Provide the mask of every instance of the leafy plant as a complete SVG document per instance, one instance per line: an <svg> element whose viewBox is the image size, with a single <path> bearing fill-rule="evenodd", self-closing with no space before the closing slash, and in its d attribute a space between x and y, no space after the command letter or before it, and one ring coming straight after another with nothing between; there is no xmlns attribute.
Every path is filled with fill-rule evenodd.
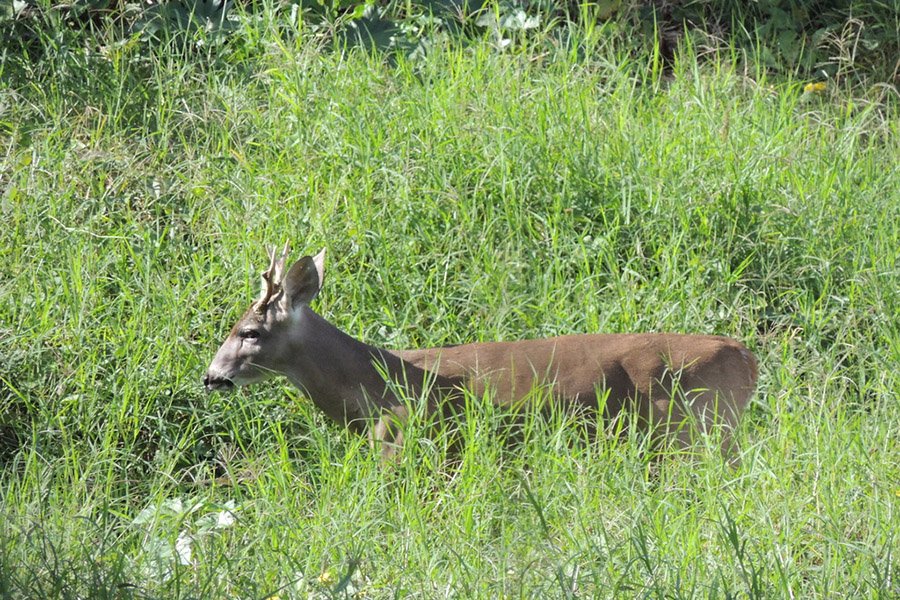
<svg viewBox="0 0 900 600"><path fill-rule="evenodd" d="M135 562L143 576L161 583L168 581L178 567L192 567L196 560L194 548L204 540L220 535L235 525L240 508L232 499L223 503L214 503L198 498L184 500L179 496L144 508L131 522L132 526L143 531L141 549Z"/></svg>
<svg viewBox="0 0 900 600"><path fill-rule="evenodd" d="M229 10L232 4L231 0L171 0L153 4L142 10L132 29L146 34L157 35L162 32L173 34L197 35L201 33L207 36L211 34L226 33L235 29L237 25L235 20L229 17Z"/></svg>
<svg viewBox="0 0 900 600"><path fill-rule="evenodd" d="M600 22L614 21L617 26L605 29L606 36L615 36L628 45L656 46L670 68L677 48L685 33L697 39L690 48L731 46L744 52L752 62L774 72L801 73L807 77L865 80L867 75L894 82L900 72L900 0L865 2L861 0L760 0L748 3L729 0L701 0L687 3L640 0L612 0L586 4L560 0L412 0L408 2L360 0L302 0L273 4L236 0L180 0L152 1L76 0L52 4L43 0L0 0L0 30L34 55L40 55L35 46L48 45L60 29L67 29L84 43L97 35L109 39L139 31L146 39L179 38L200 45L240 34L238 13L260 16L263 12L285 25L304 21L321 33L336 37L339 46L357 46L402 54L410 57L423 56L434 44L467 43L487 32L498 49L507 48L522 31L561 29L577 25L589 28Z"/></svg>
<svg viewBox="0 0 900 600"><path fill-rule="evenodd" d="M752 2L736 2L732 0L701 0L688 3L648 3L647 7L665 23L680 26L689 33L712 34L718 38L718 43L732 43L746 52L751 61L774 71L800 73L807 77L830 78L858 69L860 75L870 73L883 80L896 81L900 64L900 1L869 2L858 0L759 0Z"/></svg>

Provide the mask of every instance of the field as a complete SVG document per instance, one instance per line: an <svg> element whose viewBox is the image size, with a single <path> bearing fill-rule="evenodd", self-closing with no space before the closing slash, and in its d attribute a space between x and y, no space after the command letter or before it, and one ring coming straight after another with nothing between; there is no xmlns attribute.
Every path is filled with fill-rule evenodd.
<svg viewBox="0 0 900 600"><path fill-rule="evenodd" d="M900 594L900 130L895 97L883 88L804 91L804 81L770 80L728 56L700 62L687 57L664 79L652 60L585 34L581 48L524 42L500 53L489 41L437 52L419 62L335 51L309 34L281 37L261 23L231 52L149 53L130 42L90 55L63 48L29 73L0 73L0 596L28 598L583 597L891 598ZM760 359L760 384L739 432L742 465L732 470L711 450L695 461L652 455L641 438L584 440L561 419L532 419L524 444L506 448L489 402L473 397L461 459L448 462L442 444L411 432L401 462L384 466L365 441L328 421L282 379L227 395L206 395L200 381L218 344L257 292L268 246L287 239L301 256L328 246L328 277L314 308L341 329L370 343L397 348L587 332L678 331L730 335L746 343Z"/></svg>

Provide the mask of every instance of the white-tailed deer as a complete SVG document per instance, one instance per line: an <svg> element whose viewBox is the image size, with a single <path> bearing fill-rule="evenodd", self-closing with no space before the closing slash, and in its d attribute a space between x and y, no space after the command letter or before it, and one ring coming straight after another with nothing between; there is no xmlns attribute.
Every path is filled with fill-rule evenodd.
<svg viewBox="0 0 900 600"><path fill-rule="evenodd" d="M588 334L522 341L477 343L441 348L396 351L377 348L350 337L313 312L309 304L321 288L324 277L325 249L314 257L304 256L284 272L289 249L287 243L279 258L272 248L269 267L263 274L262 296L243 315L217 352L203 380L207 390L227 389L260 381L275 375L284 375L332 419L360 432L371 426L370 437L390 456L402 443L402 428L393 425L406 419L407 410L396 384L404 387L409 398L425 398L427 412L460 400L462 389L489 394L497 404L519 406L532 398L548 398L571 409L596 411L601 403L604 419L630 413L651 432L671 435L682 448L692 446L694 433L722 425L722 452L730 455L730 432L735 428L757 381L756 360L746 347L732 338L704 335L658 334ZM545 388L546 394L530 394L536 385Z"/></svg>

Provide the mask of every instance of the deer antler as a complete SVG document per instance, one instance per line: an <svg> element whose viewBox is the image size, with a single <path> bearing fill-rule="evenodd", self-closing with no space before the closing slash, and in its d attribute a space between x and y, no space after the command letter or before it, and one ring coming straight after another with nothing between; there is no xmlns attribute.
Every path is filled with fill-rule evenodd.
<svg viewBox="0 0 900 600"><path fill-rule="evenodd" d="M283 278L285 267L285 263L290 251L290 244L289 240L286 240L281 255L275 264L275 272L277 285L280 286ZM274 254L274 246L273 248L273 256Z"/></svg>
<svg viewBox="0 0 900 600"><path fill-rule="evenodd" d="M280 257L276 259L276 248L273 246L269 251L270 263L268 269L261 274L261 276L265 284L265 290L261 298L256 305L256 312L261 315L264 314L266 308L273 295L277 294L281 286L281 280L283 275L285 262L290 250L290 244L287 240Z"/></svg>

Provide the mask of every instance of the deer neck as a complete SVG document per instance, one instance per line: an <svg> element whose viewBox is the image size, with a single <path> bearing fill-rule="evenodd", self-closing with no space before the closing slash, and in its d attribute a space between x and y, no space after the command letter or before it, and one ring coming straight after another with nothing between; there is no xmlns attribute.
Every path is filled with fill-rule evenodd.
<svg viewBox="0 0 900 600"><path fill-rule="evenodd" d="M384 408L396 405L400 402L385 380L385 374L393 381L405 382L410 396L421 391L425 377L424 371L403 361L392 353L364 343L341 331L305 305L301 310L290 341L290 350L284 364L278 369L295 385L306 393L315 404L333 420L361 429Z"/></svg>

